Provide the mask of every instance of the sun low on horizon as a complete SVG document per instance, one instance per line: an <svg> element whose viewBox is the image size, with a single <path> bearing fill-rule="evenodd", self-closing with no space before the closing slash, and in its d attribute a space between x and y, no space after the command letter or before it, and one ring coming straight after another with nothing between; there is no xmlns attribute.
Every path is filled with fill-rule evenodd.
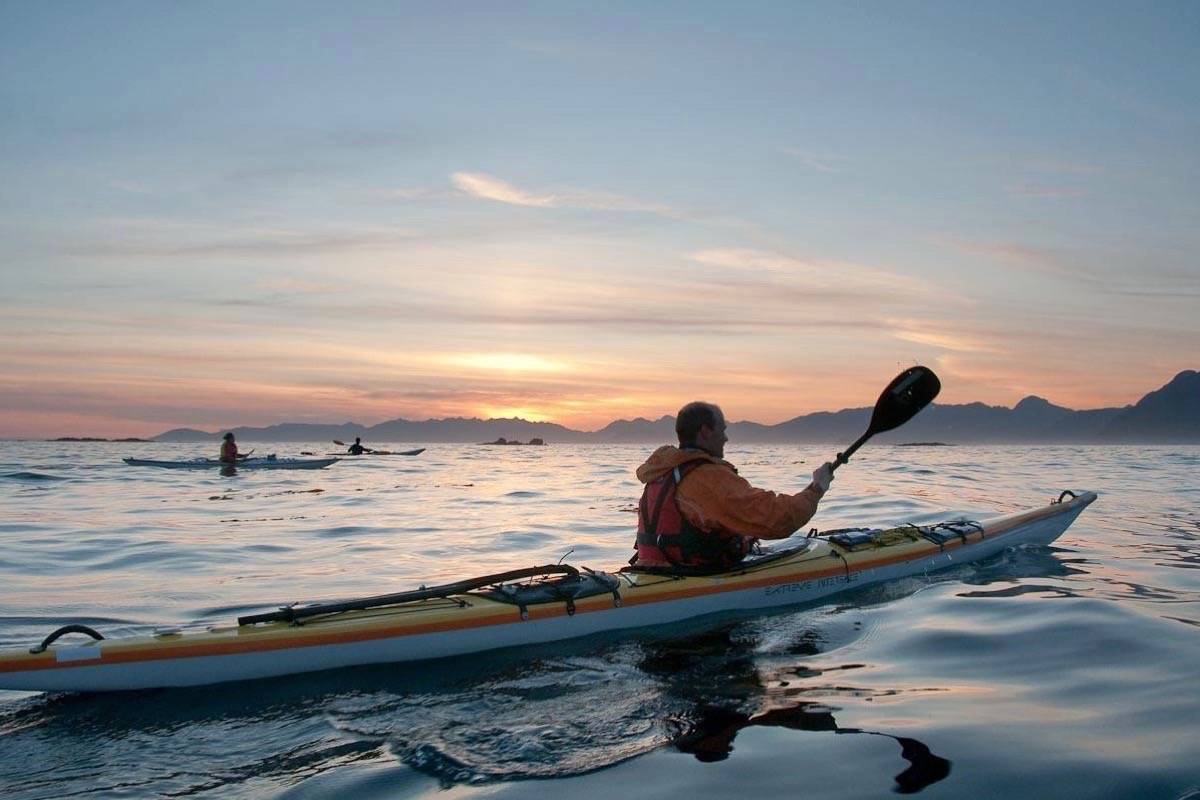
<svg viewBox="0 0 1200 800"><path fill-rule="evenodd" d="M347 7L269 1L255 4L4 4L0 14L0 421L0 438L153 436L168 429L511 416L594 431L617 419L658 418L697 398L721 404L728 418L773 424L816 411L868 406L899 370L924 363L942 376L941 402L1011 405L1032 394L1075 410L1129 405L1184 370L1200 368L1200 194L1200 105L1195 6L1167 2L1144 9L1022 4L980 9L946 1L900 5L623 3L572 7L357 3Z"/></svg>

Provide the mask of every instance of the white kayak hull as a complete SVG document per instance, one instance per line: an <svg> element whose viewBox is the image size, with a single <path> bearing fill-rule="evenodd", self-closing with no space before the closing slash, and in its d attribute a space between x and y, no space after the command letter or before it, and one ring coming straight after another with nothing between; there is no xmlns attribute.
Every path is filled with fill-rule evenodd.
<svg viewBox="0 0 1200 800"><path fill-rule="evenodd" d="M234 465L214 459L198 459L178 461L125 458L123 460L127 465L173 469L187 469L192 470L222 468L230 468L238 470L254 469L259 470L303 470L320 469L330 466L341 459L338 458L302 459L281 458L253 458L241 460Z"/></svg>

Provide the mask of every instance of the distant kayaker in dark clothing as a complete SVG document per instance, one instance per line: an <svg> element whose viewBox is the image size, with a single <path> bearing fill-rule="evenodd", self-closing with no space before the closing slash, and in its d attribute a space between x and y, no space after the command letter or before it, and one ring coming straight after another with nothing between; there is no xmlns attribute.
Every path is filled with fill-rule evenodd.
<svg viewBox="0 0 1200 800"><path fill-rule="evenodd" d="M224 436L219 459L222 463L235 464L240 460L244 459L250 454L239 455L233 432L227 432Z"/></svg>
<svg viewBox="0 0 1200 800"><path fill-rule="evenodd" d="M375 452L371 449L366 447L361 444L361 437L356 437L354 443L348 447L348 453L352 455L360 455L364 453L368 453Z"/></svg>
<svg viewBox="0 0 1200 800"><path fill-rule="evenodd" d="M679 446L660 446L637 471L637 478L646 485L639 505L636 566L706 568L728 567L740 562L749 551L755 539L785 539L811 519L833 478L832 465L827 462L813 472L812 482L798 494L781 494L756 488L738 474L735 467L723 459L727 439L725 415L717 405L695 401L681 408L675 420Z"/></svg>

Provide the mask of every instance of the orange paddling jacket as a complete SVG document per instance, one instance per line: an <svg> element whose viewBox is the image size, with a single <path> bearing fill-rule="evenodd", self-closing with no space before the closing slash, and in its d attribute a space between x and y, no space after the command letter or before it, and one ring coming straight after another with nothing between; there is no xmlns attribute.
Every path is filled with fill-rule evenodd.
<svg viewBox="0 0 1200 800"><path fill-rule="evenodd" d="M734 466L699 449L668 446L659 447L636 472L645 487L639 507L636 565L641 566L715 568L731 566L742 559L755 539L780 539L788 537L811 519L823 493L813 485L794 495L782 494L756 488L738 474Z"/></svg>

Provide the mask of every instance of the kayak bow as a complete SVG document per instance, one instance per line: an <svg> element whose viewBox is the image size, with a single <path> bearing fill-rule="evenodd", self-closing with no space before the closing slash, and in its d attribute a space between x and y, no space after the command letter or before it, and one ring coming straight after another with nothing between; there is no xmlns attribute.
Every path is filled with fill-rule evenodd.
<svg viewBox="0 0 1200 800"><path fill-rule="evenodd" d="M851 588L941 569L990 556L1014 545L1048 544L1061 535L1097 495L1067 492L1047 506L977 522L960 520L925 526L908 525L886 530L847 529L790 540L752 556L733 570L719 574L685 576L627 568L610 574L562 565L532 568L395 594L325 605L293 607L241 618L239 624L186 634L173 631L117 640L104 639L86 626L66 625L30 651L0 651L0 689L45 691L102 691L197 685L286 675L348 666L429 659L573 638L601 632L662 624L716 613L808 603ZM59 636L84 632L96 641L55 644Z"/></svg>

